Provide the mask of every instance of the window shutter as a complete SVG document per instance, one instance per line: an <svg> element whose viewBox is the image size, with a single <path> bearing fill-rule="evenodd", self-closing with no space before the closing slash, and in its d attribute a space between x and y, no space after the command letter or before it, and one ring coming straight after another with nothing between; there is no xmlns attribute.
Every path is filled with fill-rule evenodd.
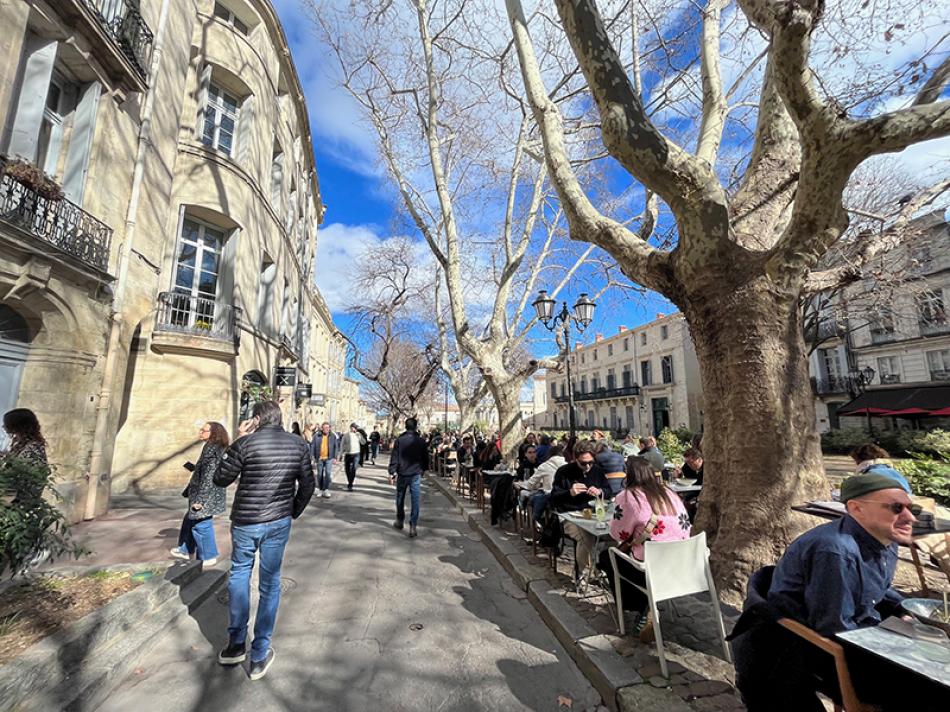
<svg viewBox="0 0 950 712"><path fill-rule="evenodd" d="M92 82L80 88L80 96L74 116L74 122L66 159L63 181L63 189L66 197L78 205L82 204L85 182L94 134L97 110L100 93L100 83Z"/></svg>
<svg viewBox="0 0 950 712"><path fill-rule="evenodd" d="M24 55L25 59L19 96L10 139L9 154L32 161L36 161L39 134L55 61L58 43L54 40L43 39L31 35L26 39Z"/></svg>
<svg viewBox="0 0 950 712"><path fill-rule="evenodd" d="M201 67L199 74L198 97L197 118L195 130L195 138L200 142L203 138L204 132L205 114L207 109L208 91L211 82L212 64L206 64Z"/></svg>
<svg viewBox="0 0 950 712"><path fill-rule="evenodd" d="M255 176L259 175L260 168L253 165L252 149L254 142L251 138L255 109L254 96L250 95L240 101L237 124L235 128L234 145L231 153L239 163Z"/></svg>

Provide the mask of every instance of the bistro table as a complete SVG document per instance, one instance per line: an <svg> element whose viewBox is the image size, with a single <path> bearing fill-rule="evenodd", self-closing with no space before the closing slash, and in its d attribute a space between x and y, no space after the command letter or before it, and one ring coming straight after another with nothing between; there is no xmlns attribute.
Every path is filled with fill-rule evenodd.
<svg viewBox="0 0 950 712"><path fill-rule="evenodd" d="M614 502L610 501L606 509L604 519L599 521L592 515L590 519L585 518L580 511L558 512L557 516L563 522L570 522L583 531L594 537L594 546L592 547L591 558L594 563L594 571L597 572L596 565L600 552L604 550L611 540L609 523L613 517L614 507ZM576 571L575 584L579 583L579 577L582 572L578 566L575 558L575 567ZM609 591L609 586L605 586L605 591Z"/></svg>
<svg viewBox="0 0 950 712"><path fill-rule="evenodd" d="M935 534L950 532L950 520L934 518L934 527L922 527L914 526L912 534L912 542L908 547L911 553L912 561L917 571L922 591L925 596L929 593L923 564L920 559L919 550L913 541ZM791 510L831 520L840 519L846 512L844 504L837 502L809 502L804 504L791 506Z"/></svg>
<svg viewBox="0 0 950 712"><path fill-rule="evenodd" d="M666 484L669 488L678 494L696 493L702 491L702 484L680 484L675 480L674 480Z"/></svg>
<svg viewBox="0 0 950 712"><path fill-rule="evenodd" d="M944 694L950 693L950 641L933 642L911 638L889 630L882 626L874 626L837 633L835 637L844 643L918 675L935 684L938 694L942 694L939 688L943 688Z"/></svg>

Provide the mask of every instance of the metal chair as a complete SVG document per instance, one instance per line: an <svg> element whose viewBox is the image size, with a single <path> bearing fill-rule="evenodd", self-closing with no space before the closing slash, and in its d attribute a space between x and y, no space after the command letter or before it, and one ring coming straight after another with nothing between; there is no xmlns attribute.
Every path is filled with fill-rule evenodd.
<svg viewBox="0 0 950 712"><path fill-rule="evenodd" d="M663 642L657 602L708 591L718 627L726 660L732 662L731 652L725 638L725 630L717 592L709 564L709 553L704 532L686 540L663 542L645 541L644 546L644 560L641 562L613 547L609 551L614 576L618 626L621 634L625 634L621 585L621 575L618 569L618 560L623 560L644 573L646 586L641 585L627 578L623 579L647 595L653 619L657 651L663 676L669 677Z"/></svg>

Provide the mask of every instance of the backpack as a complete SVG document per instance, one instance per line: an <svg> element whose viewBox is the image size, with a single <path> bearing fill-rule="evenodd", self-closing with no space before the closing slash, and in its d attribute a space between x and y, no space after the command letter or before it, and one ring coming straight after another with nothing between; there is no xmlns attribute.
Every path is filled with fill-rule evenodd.
<svg viewBox="0 0 950 712"><path fill-rule="evenodd" d="M552 549L556 558L560 556L563 550L563 529L561 521L554 509L549 505L543 512L538 522L540 529L539 544L543 547Z"/></svg>

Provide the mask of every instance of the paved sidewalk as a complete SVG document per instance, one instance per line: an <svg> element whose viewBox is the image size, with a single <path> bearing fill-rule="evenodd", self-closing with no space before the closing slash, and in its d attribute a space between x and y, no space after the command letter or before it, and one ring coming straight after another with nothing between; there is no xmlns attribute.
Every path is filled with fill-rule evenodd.
<svg viewBox="0 0 950 712"><path fill-rule="evenodd" d="M224 591L172 628L99 709L108 712L161 709L188 711L352 710L356 712L526 710L602 711L600 698L486 547L444 497L424 484L419 538L412 540L392 529L393 493L382 467L361 468L352 494L335 482L332 499L317 499L294 526L282 573L283 598L273 643L278 656L266 678L251 683L242 668L220 668L213 656L225 642L227 612Z"/></svg>

